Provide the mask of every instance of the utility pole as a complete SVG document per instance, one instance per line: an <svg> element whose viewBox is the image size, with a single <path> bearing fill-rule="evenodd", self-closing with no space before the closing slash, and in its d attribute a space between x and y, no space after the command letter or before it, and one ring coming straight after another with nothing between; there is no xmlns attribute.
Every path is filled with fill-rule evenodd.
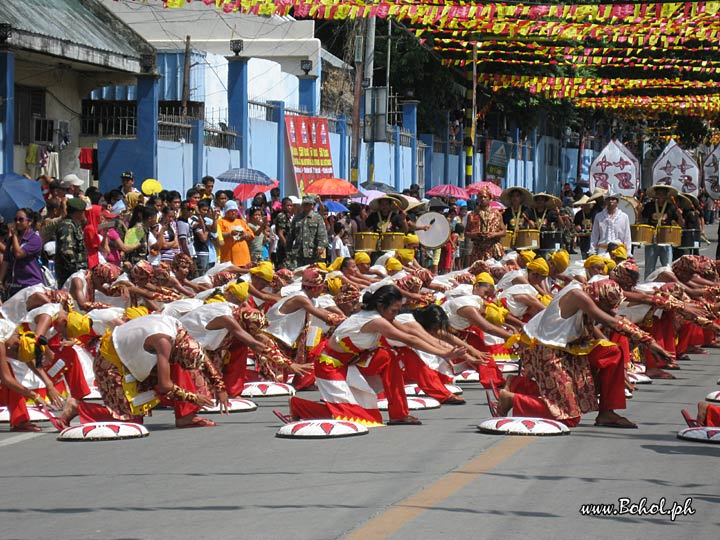
<svg viewBox="0 0 720 540"><path fill-rule="evenodd" d="M352 120L351 168L351 182L356 185L359 183L359 160L360 138L360 114L363 86L363 39L365 19L357 21L357 29L355 35L354 63L355 67L354 94Z"/></svg>
<svg viewBox="0 0 720 540"><path fill-rule="evenodd" d="M476 98L477 88L477 45L473 43L473 48L472 71L468 74L471 78L466 91L465 138L465 173L464 186L460 187L468 187L473 181L473 163L474 155L477 108Z"/></svg>
<svg viewBox="0 0 720 540"><path fill-rule="evenodd" d="M363 82L363 86L369 89L373 89L374 53L375 40L376 18L372 17L368 19L365 40L365 76ZM367 176L369 181L374 181L374 160L375 138L374 135L367 144L367 156L368 172ZM370 90L373 106L371 112L374 118L379 118L375 114L375 93ZM387 125L387 112L386 110L385 124ZM365 111L366 116L369 111ZM386 126L381 127L386 130ZM373 128L377 127L373 125Z"/></svg>
<svg viewBox="0 0 720 540"><path fill-rule="evenodd" d="M189 83L191 62L190 59L190 50L191 36L187 34L185 45L184 67L183 74L183 85L181 106L182 108L182 116L187 117L187 105L189 98Z"/></svg>

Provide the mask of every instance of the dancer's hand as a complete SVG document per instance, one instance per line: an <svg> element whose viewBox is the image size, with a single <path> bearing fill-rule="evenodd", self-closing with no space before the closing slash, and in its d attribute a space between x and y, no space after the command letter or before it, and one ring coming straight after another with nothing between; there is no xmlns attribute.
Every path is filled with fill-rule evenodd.
<svg viewBox="0 0 720 540"><path fill-rule="evenodd" d="M229 398L227 393L228 392L224 390L217 393L217 401L219 405L221 415L222 414L229 414L230 407Z"/></svg>
<svg viewBox="0 0 720 540"><path fill-rule="evenodd" d="M305 375L312 372L313 364L309 363L299 364L294 362L289 365L289 370L296 374L301 375Z"/></svg>

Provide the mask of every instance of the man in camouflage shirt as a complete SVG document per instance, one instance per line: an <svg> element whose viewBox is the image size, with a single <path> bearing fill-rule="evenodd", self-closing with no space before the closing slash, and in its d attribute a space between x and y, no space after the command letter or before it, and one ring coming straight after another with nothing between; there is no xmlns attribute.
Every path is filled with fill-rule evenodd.
<svg viewBox="0 0 720 540"><path fill-rule="evenodd" d="M292 240L290 253L296 266L302 266L325 261L328 242L327 230L323 218L314 210L315 200L313 196L305 196L302 200L302 212L294 217L291 224Z"/></svg>
<svg viewBox="0 0 720 540"><path fill-rule="evenodd" d="M72 198L67 201L67 216L58 223L55 238L56 242L55 261L55 267L58 286L62 287L69 276L78 271L88 268L88 257L83 235L84 212L87 204L80 198Z"/></svg>
<svg viewBox="0 0 720 540"><path fill-rule="evenodd" d="M272 261L277 269L282 268L287 268L288 251L290 251L291 233L291 225L293 217L295 214L295 206L292 198L286 196L282 201L282 208L275 218L275 232L278 238L278 242L274 260ZM299 206L300 200L295 197Z"/></svg>

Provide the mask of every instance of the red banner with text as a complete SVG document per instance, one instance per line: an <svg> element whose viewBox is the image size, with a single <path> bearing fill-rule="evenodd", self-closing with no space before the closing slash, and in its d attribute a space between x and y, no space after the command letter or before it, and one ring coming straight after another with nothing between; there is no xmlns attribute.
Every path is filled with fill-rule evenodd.
<svg viewBox="0 0 720 540"><path fill-rule="evenodd" d="M320 179L334 176L332 160L330 149L328 123L326 118L303 116L285 116L287 138L290 150L295 178L299 193L302 195L313 182Z"/></svg>

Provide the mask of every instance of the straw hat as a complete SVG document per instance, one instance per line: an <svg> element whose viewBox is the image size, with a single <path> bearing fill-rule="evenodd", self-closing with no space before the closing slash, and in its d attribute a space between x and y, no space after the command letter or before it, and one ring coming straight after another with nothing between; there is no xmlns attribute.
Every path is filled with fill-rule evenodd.
<svg viewBox="0 0 720 540"><path fill-rule="evenodd" d="M695 208L699 208L700 204L699 200L693 195L688 193L679 194L677 201L681 209L684 210Z"/></svg>
<svg viewBox="0 0 720 540"><path fill-rule="evenodd" d="M583 195L583 196L572 204L572 206L577 207L579 207L587 204L592 205L593 205L597 202L595 200L591 200L587 195Z"/></svg>
<svg viewBox="0 0 720 540"><path fill-rule="evenodd" d="M670 197L677 197L679 194L678 190L672 186L668 185L654 185L647 189L646 196L650 198L655 198L658 190L666 190L667 196Z"/></svg>
<svg viewBox="0 0 720 540"><path fill-rule="evenodd" d="M369 207L371 211L378 211L379 206L379 202L384 200L388 201L398 209L404 209L400 199L389 195L385 195L374 199L370 202Z"/></svg>
<svg viewBox="0 0 720 540"><path fill-rule="evenodd" d="M510 198L513 192L518 192L522 194L523 198L520 205L529 206L533 201L533 194L528 190L524 188L518 186L514 186L505 189L501 194L499 199L501 203L507 207L511 206L510 202Z"/></svg>
<svg viewBox="0 0 720 540"><path fill-rule="evenodd" d="M589 198L588 200L594 202L600 199L604 199L605 195L609 191L604 189L596 187L592 194Z"/></svg>
<svg viewBox="0 0 720 540"><path fill-rule="evenodd" d="M546 198L551 206L558 207L562 207L562 202L559 198L544 192L533 195L533 204L540 198Z"/></svg>
<svg viewBox="0 0 720 540"><path fill-rule="evenodd" d="M416 198L400 194L388 194L389 197L396 199L399 204L401 209L406 211L412 206L413 208L417 207L419 202Z"/></svg>

